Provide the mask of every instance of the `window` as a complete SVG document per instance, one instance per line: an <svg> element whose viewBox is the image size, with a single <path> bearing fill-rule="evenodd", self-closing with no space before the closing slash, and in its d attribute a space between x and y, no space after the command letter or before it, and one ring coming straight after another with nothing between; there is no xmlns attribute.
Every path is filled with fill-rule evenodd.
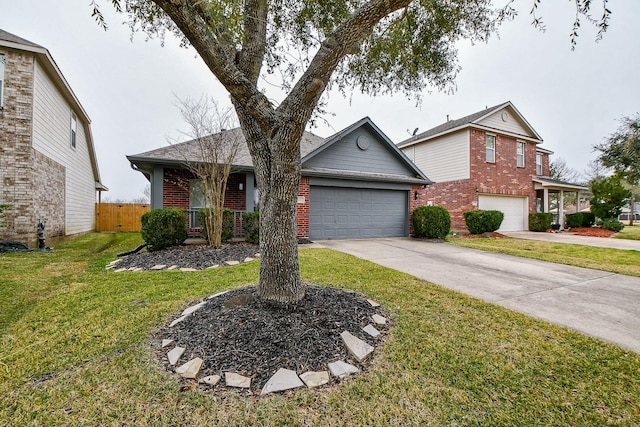
<svg viewBox="0 0 640 427"><path fill-rule="evenodd" d="M493 163L495 163L495 142L496 138L495 135L486 135L486 162Z"/></svg>
<svg viewBox="0 0 640 427"><path fill-rule="evenodd" d="M525 150L525 143L523 142L517 141L516 144L516 163L517 167L524 167L525 163L525 158L524 154Z"/></svg>
<svg viewBox="0 0 640 427"><path fill-rule="evenodd" d="M71 147L75 148L76 147L76 143L77 123L77 119L76 115L72 111L71 116L70 125L70 129Z"/></svg>
<svg viewBox="0 0 640 427"><path fill-rule="evenodd" d="M5 70L5 64L6 60L4 54L0 54L0 107L1 109L4 105L4 84L5 76L4 78Z"/></svg>
<svg viewBox="0 0 640 427"><path fill-rule="evenodd" d="M543 161L543 157L542 153L536 153L536 174L540 176L543 175L543 164L542 166Z"/></svg>

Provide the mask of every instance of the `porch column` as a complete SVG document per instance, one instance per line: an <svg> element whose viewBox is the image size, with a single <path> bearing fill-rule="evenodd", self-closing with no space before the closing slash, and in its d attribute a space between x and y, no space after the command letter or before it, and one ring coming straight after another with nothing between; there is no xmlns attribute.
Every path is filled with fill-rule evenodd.
<svg viewBox="0 0 640 427"><path fill-rule="evenodd" d="M543 212L548 213L549 213L549 193L547 188L544 188L543 191Z"/></svg>
<svg viewBox="0 0 640 427"><path fill-rule="evenodd" d="M560 229L564 229L564 212L563 214L564 206L564 191L560 189L559 202L558 221L560 225Z"/></svg>

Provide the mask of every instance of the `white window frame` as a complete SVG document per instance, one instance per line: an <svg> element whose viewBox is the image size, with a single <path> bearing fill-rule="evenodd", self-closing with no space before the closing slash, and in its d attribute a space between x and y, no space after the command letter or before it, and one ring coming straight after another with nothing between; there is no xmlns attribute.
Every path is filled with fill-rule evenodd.
<svg viewBox="0 0 640 427"><path fill-rule="evenodd" d="M519 167L524 168L525 166L525 143L521 141L516 141L516 166Z"/></svg>
<svg viewBox="0 0 640 427"><path fill-rule="evenodd" d="M537 154L536 152L536 175L541 176L543 175L543 154L538 152Z"/></svg>
<svg viewBox="0 0 640 427"><path fill-rule="evenodd" d="M77 118L76 114L72 111L71 113L70 122L70 141L71 147L75 149L76 148L77 138Z"/></svg>
<svg viewBox="0 0 640 427"><path fill-rule="evenodd" d="M485 139L485 161L488 163L495 163L496 159L496 136L491 134L486 134Z"/></svg>
<svg viewBox="0 0 640 427"><path fill-rule="evenodd" d="M5 72L6 58L5 54L1 53L0 54L0 108L1 110L4 106L4 95L5 89L4 91L5 79Z"/></svg>

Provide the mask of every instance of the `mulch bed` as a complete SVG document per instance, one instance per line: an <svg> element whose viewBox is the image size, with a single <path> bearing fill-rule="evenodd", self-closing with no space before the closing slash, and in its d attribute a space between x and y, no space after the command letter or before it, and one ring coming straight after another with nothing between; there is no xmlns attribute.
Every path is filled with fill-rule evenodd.
<svg viewBox="0 0 640 427"><path fill-rule="evenodd" d="M288 305L258 299L256 286L240 288L208 300L207 304L170 329L167 324L154 337L157 356L166 369L173 372L177 366L196 357L204 359L200 377L217 374L224 378L224 372L235 372L252 378L251 393L258 392L280 367L294 370L299 374L309 371L328 370L328 363L338 360L343 360L365 371L367 362L359 363L348 353L339 335L346 330L377 348L384 340L386 330L377 338L371 337L361 329L372 322L371 316L376 313L389 318L381 307L372 307L365 297L344 290L307 285L305 298L299 303ZM201 269L230 260L242 261L259 253L259 245L244 243L230 243L214 249L205 245L186 245L153 252L142 252L125 256L118 264L118 268L139 267L146 271L159 264ZM165 355L172 347L160 349L161 339L173 339L177 345L187 349L176 366L170 366ZM332 377L333 384L339 381Z"/></svg>
<svg viewBox="0 0 640 427"><path fill-rule="evenodd" d="M165 265L169 266L174 265L184 268L204 269L213 265L223 265L225 261L235 260L241 262L248 257L255 257L259 250L259 245L240 242L236 243L225 244L218 248L214 248L206 245L186 245L168 248L157 251L147 252L141 252L125 256L118 264L116 268L124 268L139 267L145 270L149 270L156 265Z"/></svg>
<svg viewBox="0 0 640 427"><path fill-rule="evenodd" d="M235 372L252 378L252 392L257 392L280 367L296 371L299 375L307 371L328 370L327 364L337 360L343 360L366 371L366 366L357 362L348 353L339 336L345 330L376 347L382 343L384 334L374 339L361 330L371 322L371 316L376 313L388 317L380 307L374 308L363 296L343 290L307 285L306 294L303 300L295 304L287 305L265 301L258 298L256 286L240 288L210 299L207 304L171 328L167 326L156 335L156 340L173 339L178 346L185 347L186 351L176 366L196 357L204 359L200 377L217 374L224 378L224 372ZM157 351L159 358L168 370L173 371L166 358L168 348Z"/></svg>
<svg viewBox="0 0 640 427"><path fill-rule="evenodd" d="M460 232L459 237L472 239L473 238L506 238L507 236L497 232L486 232L481 234L461 233Z"/></svg>
<svg viewBox="0 0 640 427"><path fill-rule="evenodd" d="M617 232L596 227L585 227L583 228L574 228L566 229L565 232L583 236L601 237L608 238Z"/></svg>

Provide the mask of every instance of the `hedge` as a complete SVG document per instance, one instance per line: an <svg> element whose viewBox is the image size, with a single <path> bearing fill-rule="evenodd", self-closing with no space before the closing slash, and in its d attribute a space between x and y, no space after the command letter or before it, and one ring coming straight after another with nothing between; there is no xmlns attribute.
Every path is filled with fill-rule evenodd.
<svg viewBox="0 0 640 427"><path fill-rule="evenodd" d="M234 226L235 218L234 211L227 209L223 209L223 219L221 237L221 241L225 242L231 240L234 236ZM205 216L210 212L213 213L213 208L206 208L198 210L197 216L198 214L198 221L201 226L201 233L204 239L208 240L208 235L207 224Z"/></svg>
<svg viewBox="0 0 640 427"><path fill-rule="evenodd" d="M463 213L466 225L470 233L475 234L481 234L487 232L493 232L500 228L500 226L504 218L504 214L500 211L494 210L473 210L471 211L467 211Z"/></svg>
<svg viewBox="0 0 640 427"><path fill-rule="evenodd" d="M414 236L420 238L435 238L444 239L449 234L451 227L451 218L449 213L444 207L438 206L420 206L413 211L413 216Z"/></svg>
<svg viewBox="0 0 640 427"><path fill-rule="evenodd" d="M185 209L171 208L163 208L150 211L144 214L141 218L141 232L143 240L148 244L148 250L154 251L173 246L181 245L188 238L187 229L187 212Z"/></svg>
<svg viewBox="0 0 640 427"><path fill-rule="evenodd" d="M259 243L259 212L244 212L242 215L243 225L243 229L245 234L245 238L247 242L254 243Z"/></svg>
<svg viewBox="0 0 640 427"><path fill-rule="evenodd" d="M600 228L617 232L621 231L624 227L624 224L615 218L606 218L608 219L599 220L597 224Z"/></svg>
<svg viewBox="0 0 640 427"><path fill-rule="evenodd" d="M543 232L547 230L551 227L551 223L553 219L553 215L550 213L539 212L537 213L529 213L529 231Z"/></svg>

